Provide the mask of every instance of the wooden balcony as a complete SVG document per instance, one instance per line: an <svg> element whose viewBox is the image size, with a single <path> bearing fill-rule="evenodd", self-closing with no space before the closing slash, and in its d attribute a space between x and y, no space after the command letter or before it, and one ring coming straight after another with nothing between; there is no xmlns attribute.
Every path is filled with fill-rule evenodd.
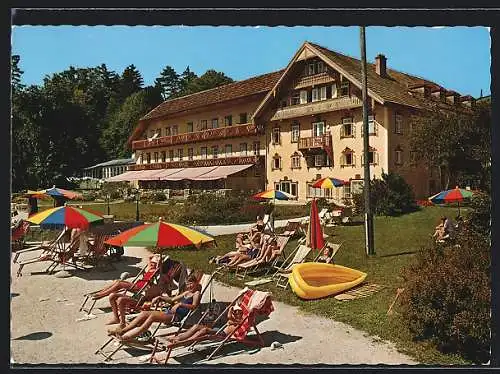
<svg viewBox="0 0 500 374"><path fill-rule="evenodd" d="M317 85L329 83L335 81L335 77L331 76L328 72L323 72L313 75L309 76L305 76L294 80L293 85L293 89L299 89L305 87L309 87Z"/></svg>
<svg viewBox="0 0 500 374"><path fill-rule="evenodd" d="M326 135L315 137L299 138L298 147L299 150L309 150L319 148L323 149L323 148L332 146L331 145L331 138L330 134L324 134Z"/></svg>
<svg viewBox="0 0 500 374"><path fill-rule="evenodd" d="M319 101L286 107L277 110L271 119L272 120L280 120L323 113L339 110L360 107L362 107L362 100L354 96L349 97L344 97Z"/></svg>
<svg viewBox="0 0 500 374"><path fill-rule="evenodd" d="M236 157L200 159L194 160L178 161L164 162L148 164L136 164L130 166L130 170L153 170L160 169L183 168L217 166L235 165L254 164L259 164L263 165L264 163L265 156L255 156L244 156Z"/></svg>
<svg viewBox="0 0 500 374"><path fill-rule="evenodd" d="M247 123L249 124L236 125L187 133L169 136L160 137L152 140L137 140L132 142L132 150L148 149L174 145L184 144L210 140L224 139L236 137L255 135L258 133L256 124Z"/></svg>

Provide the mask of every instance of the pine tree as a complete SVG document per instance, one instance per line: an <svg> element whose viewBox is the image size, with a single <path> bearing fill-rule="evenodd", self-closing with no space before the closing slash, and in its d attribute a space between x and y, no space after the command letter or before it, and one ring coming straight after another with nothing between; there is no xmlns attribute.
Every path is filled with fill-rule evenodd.
<svg viewBox="0 0 500 374"><path fill-rule="evenodd" d="M180 88L180 78L174 69L170 66L166 66L162 71L159 77L155 81L155 86L160 88L163 100L167 100L170 98L174 97L179 94Z"/></svg>
<svg viewBox="0 0 500 374"><path fill-rule="evenodd" d="M143 85L143 79L140 73L135 66L132 64L125 68L120 80L120 97L124 100L129 96L134 93L140 91Z"/></svg>

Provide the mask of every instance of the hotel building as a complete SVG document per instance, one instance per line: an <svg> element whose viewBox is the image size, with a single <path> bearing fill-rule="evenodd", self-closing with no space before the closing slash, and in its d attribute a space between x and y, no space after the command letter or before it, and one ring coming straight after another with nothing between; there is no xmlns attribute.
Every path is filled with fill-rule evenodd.
<svg viewBox="0 0 500 374"><path fill-rule="evenodd" d="M378 55L372 64L368 63L369 128L370 148L368 160L363 159L363 141L360 61L306 41L284 69L186 96L166 101L141 118L129 139L136 163L130 167L130 171L118 177L124 180L140 181L141 185L178 189L228 189L255 192L270 188L276 188L296 196L300 202L315 196L324 196L340 202L362 187L364 161L369 162L372 179L390 171L401 174L412 187L417 198L424 198L439 190L441 184L436 173L416 161L410 146L410 135L413 119L432 105L447 110L470 112L475 99L443 88L433 82L387 68L386 56ZM311 184L319 178L329 176L351 182L332 191L311 188Z"/></svg>

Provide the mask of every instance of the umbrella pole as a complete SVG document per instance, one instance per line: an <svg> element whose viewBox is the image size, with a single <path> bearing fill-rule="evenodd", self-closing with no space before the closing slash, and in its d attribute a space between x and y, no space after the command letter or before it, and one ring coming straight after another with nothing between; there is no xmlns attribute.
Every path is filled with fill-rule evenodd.
<svg viewBox="0 0 500 374"><path fill-rule="evenodd" d="M458 216L460 216L460 201L457 202L458 206Z"/></svg>

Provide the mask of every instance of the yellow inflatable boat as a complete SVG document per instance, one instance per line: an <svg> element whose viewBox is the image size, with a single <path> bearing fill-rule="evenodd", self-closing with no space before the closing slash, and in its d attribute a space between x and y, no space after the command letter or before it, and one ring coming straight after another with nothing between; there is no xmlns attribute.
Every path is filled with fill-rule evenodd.
<svg viewBox="0 0 500 374"><path fill-rule="evenodd" d="M340 293L354 287L364 281L367 275L366 273L353 269L344 266L313 262L309 262L295 265L289 278L289 284L296 295L303 299L316 299Z"/></svg>

